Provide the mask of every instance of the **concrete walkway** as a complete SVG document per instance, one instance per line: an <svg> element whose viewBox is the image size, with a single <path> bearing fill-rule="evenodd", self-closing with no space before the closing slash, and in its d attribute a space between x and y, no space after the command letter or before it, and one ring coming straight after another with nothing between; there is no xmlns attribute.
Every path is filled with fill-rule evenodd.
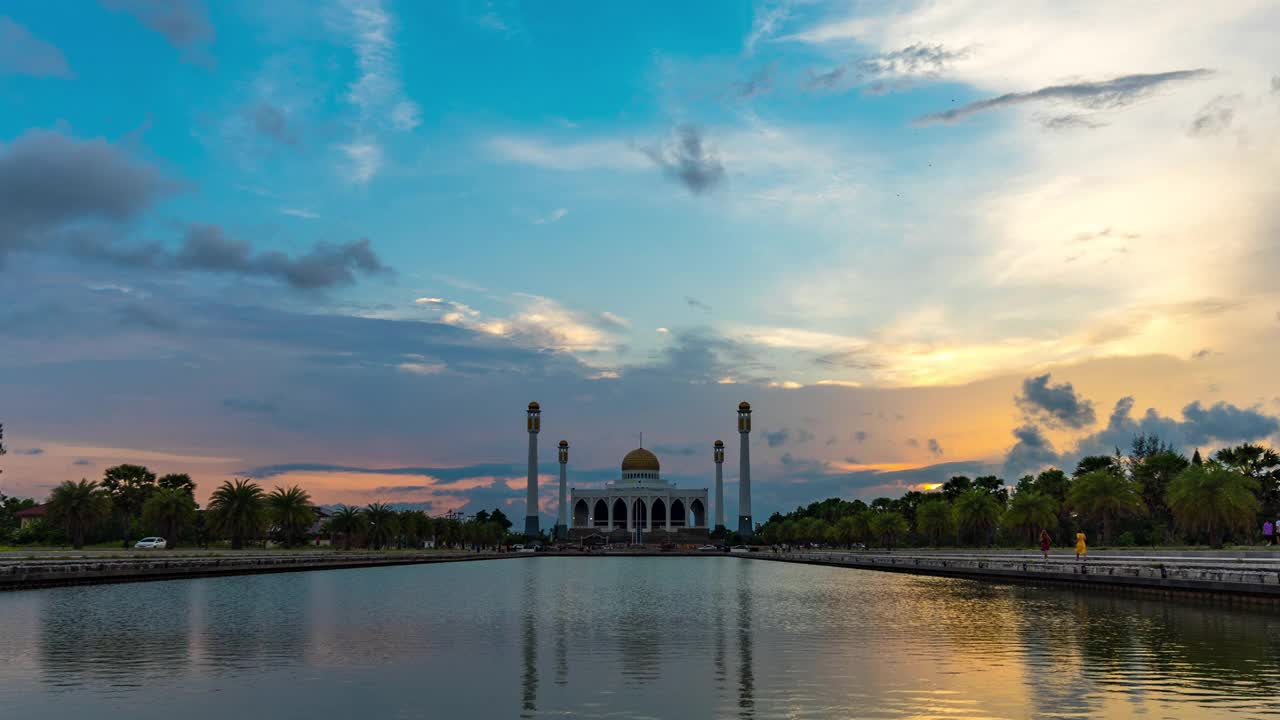
<svg viewBox="0 0 1280 720"><path fill-rule="evenodd" d="M814 564L885 571L1011 581L1062 583L1229 595L1280 598L1280 557L1215 557L1185 554L1152 556L1125 554L1090 555L1088 561L1077 561L1073 554L1054 553L1045 561L1039 553L925 552L908 551L889 553L865 552L832 552L752 553L748 557L765 560Z"/></svg>

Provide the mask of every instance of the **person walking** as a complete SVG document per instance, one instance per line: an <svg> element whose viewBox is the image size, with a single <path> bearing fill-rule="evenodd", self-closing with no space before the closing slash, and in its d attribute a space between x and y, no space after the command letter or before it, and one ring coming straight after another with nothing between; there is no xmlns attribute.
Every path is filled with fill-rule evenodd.
<svg viewBox="0 0 1280 720"><path fill-rule="evenodd" d="M1047 531L1047 530L1042 529L1039 538L1040 549L1046 561L1048 558L1051 545L1051 538Z"/></svg>
<svg viewBox="0 0 1280 720"><path fill-rule="evenodd" d="M1275 526L1270 519L1263 523L1262 529L1265 545L1273 545L1275 540Z"/></svg>
<svg viewBox="0 0 1280 720"><path fill-rule="evenodd" d="M1083 559L1087 560L1087 553L1086 536L1084 532L1076 532L1076 542L1075 547L1076 557L1078 561Z"/></svg>

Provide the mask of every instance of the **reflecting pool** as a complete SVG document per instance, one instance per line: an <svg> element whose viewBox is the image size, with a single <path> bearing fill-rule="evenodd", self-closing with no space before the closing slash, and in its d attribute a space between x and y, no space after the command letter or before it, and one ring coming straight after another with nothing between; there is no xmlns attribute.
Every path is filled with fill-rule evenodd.
<svg viewBox="0 0 1280 720"><path fill-rule="evenodd" d="M9 719L75 717L164 719L334 717L477 718L552 717L611 718L1185 718L1270 717L1280 703L1280 612L1275 607L1160 599L1090 590L1047 589L718 557L680 558L538 557L478 562L264 575L0 593L0 716Z"/></svg>

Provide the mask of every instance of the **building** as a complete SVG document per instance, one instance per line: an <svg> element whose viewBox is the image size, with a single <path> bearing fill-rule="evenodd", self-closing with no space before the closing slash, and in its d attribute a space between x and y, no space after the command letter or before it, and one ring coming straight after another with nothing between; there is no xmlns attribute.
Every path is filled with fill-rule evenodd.
<svg viewBox="0 0 1280 720"><path fill-rule="evenodd" d="M601 488L567 488L568 441L561 440L557 459L560 465L559 504L555 533L556 537L582 541L592 536L602 536L612 543L678 544L707 542L710 535L710 507L707 488L684 488L662 479L659 458L651 451L642 447L629 451L622 460L620 477ZM538 502L537 437L540 431L541 409L537 402L528 405L526 429L529 435L526 525L526 535L532 538L538 535ZM750 484L748 442L751 406L743 401L737 409L741 445L739 475L739 531L749 537L753 529L750 507ZM722 471L725 444L717 439L713 445L716 485L716 523L719 529L724 527Z"/></svg>
<svg viewBox="0 0 1280 720"><path fill-rule="evenodd" d="M18 519L20 524L20 528L26 528L33 523L37 521L46 519L48 511L47 503L33 506L14 513L14 517Z"/></svg>

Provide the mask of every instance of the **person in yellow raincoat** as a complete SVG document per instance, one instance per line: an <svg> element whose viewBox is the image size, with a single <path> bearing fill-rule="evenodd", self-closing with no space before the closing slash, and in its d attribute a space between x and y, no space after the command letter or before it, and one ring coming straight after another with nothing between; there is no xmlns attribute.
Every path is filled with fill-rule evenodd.
<svg viewBox="0 0 1280 720"><path fill-rule="evenodd" d="M1087 552L1086 537L1084 532L1076 532L1076 538L1075 551L1077 560L1087 559Z"/></svg>

